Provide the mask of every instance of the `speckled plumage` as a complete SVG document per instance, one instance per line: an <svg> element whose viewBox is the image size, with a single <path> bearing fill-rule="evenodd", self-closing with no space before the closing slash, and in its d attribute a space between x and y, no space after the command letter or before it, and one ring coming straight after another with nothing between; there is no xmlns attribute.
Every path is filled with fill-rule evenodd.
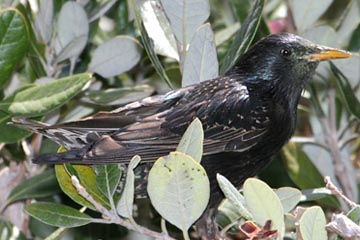
<svg viewBox="0 0 360 240"><path fill-rule="evenodd" d="M235 186L239 186L246 178L254 175L270 162L292 135L295 129L297 105L302 91L306 83L312 76L320 60L348 57L347 53L338 51L336 56L326 55L330 50L291 34L279 34L266 37L254 45L225 76L169 92L164 95L151 97L125 106L109 113L99 113L92 117L74 122L50 126L20 118L14 119L15 125L43 134L67 148L68 152L42 156L34 159L34 163L58 163L67 162L85 164L116 163L127 163L133 155L140 155L143 162L150 163L176 149L177 144L190 122L196 117L200 119L204 128L204 150L201 164L205 167L211 182L211 204L217 203L221 196L216 183L216 173L220 173L228 178Z"/></svg>

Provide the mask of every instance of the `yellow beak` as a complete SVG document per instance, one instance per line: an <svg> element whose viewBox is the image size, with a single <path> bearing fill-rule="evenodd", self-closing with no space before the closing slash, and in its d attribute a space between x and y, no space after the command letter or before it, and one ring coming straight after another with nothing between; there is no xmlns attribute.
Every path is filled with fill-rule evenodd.
<svg viewBox="0 0 360 240"><path fill-rule="evenodd" d="M339 49L320 47L321 51L319 53L311 54L310 56L310 60L315 61L321 61L334 59L349 58L353 55L352 54L346 51L340 50Z"/></svg>

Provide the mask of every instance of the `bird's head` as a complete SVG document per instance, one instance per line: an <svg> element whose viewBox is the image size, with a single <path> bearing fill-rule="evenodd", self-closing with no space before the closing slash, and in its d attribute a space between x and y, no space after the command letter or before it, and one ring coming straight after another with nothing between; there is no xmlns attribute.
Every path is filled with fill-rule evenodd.
<svg viewBox="0 0 360 240"><path fill-rule="evenodd" d="M264 38L253 45L244 55L235 66L228 74L236 74L247 75L247 79L258 81L262 84L272 87L278 91L280 95L287 94L291 96L297 95L300 96L302 90L307 81L312 77L320 61L342 58L347 58L352 55L348 52L315 44L294 34L284 33L271 35Z"/></svg>

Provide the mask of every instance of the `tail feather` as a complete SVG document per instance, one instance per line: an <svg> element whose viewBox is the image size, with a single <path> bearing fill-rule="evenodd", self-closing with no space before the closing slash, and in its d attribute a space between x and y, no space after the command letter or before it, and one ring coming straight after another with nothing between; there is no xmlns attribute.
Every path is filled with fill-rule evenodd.
<svg viewBox="0 0 360 240"><path fill-rule="evenodd" d="M21 117L13 117L12 120L13 121L8 124L10 124L19 128L20 128L34 132L39 133L43 133L45 128L49 127L49 125L44 123L32 120L27 118Z"/></svg>
<svg viewBox="0 0 360 240"><path fill-rule="evenodd" d="M70 162L74 164L95 164L92 162L87 162L83 160L86 153L86 148L82 148L84 149L76 149L65 152L53 154L48 154L42 155L33 159L32 160L33 163L38 164L57 164L66 163Z"/></svg>

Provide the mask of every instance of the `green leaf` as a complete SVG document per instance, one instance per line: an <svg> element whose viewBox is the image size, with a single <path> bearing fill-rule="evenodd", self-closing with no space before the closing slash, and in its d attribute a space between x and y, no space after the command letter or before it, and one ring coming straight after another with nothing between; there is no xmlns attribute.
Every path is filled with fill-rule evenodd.
<svg viewBox="0 0 360 240"><path fill-rule="evenodd" d="M99 189L108 199L112 198L119 183L121 176L121 171L118 164L106 164L102 165L94 165L93 168L96 173L96 182Z"/></svg>
<svg viewBox="0 0 360 240"><path fill-rule="evenodd" d="M279 198L281 202L285 213L289 212L290 211L299 203L302 196L302 193L298 189L289 187L284 187L277 189L275 192Z"/></svg>
<svg viewBox="0 0 360 240"><path fill-rule="evenodd" d="M149 173L147 190L152 204L162 217L183 231L186 232L191 225L198 219L206 208L210 194L210 189L209 180L203 167L189 156L183 153L177 152L172 152L167 156L159 158L155 163Z"/></svg>
<svg viewBox="0 0 360 240"><path fill-rule="evenodd" d="M203 149L203 142L204 134L202 125L201 121L197 118L196 117L188 127L181 139L177 148L176 151L184 153L190 156L196 161L200 163L202 157Z"/></svg>
<svg viewBox="0 0 360 240"><path fill-rule="evenodd" d="M306 210L302 215L299 222L300 228L300 232L303 240L314 240L312 239L320 240L324 240L328 239L326 229L325 231L326 219L324 213L320 207L316 206L306 209Z"/></svg>
<svg viewBox="0 0 360 240"><path fill-rule="evenodd" d="M158 74L168 85L171 89L175 89L174 88L172 84L165 71L165 70L156 54L152 40L150 39L148 34L141 20L140 15L136 6L135 0L130 0L130 5L132 10L133 10L135 17L136 23L141 33L141 36L142 42L149 58Z"/></svg>
<svg viewBox="0 0 360 240"><path fill-rule="evenodd" d="M320 199L326 197L334 195L330 192L332 191L324 187L322 188L309 189L303 190L301 191L302 195L300 201L312 201Z"/></svg>
<svg viewBox="0 0 360 240"><path fill-rule="evenodd" d="M25 211L30 215L40 221L52 226L61 227L76 227L85 225L92 222L92 218L86 214L82 213L77 210L67 206L59 204L53 203L46 203L39 202L31 204L25 207Z"/></svg>
<svg viewBox="0 0 360 240"><path fill-rule="evenodd" d="M141 53L139 50L140 46L139 42L135 39L131 37L125 36L119 36L105 42L95 49L89 67L88 71L97 73L105 78L113 77L129 70L135 66L141 58Z"/></svg>
<svg viewBox="0 0 360 240"><path fill-rule="evenodd" d="M74 175L78 178L81 184L94 199L99 203L104 206L108 208L109 204L108 199L101 193L97 187L96 182L96 175L90 166L84 165L70 165L76 172L71 174ZM69 196L72 200L81 205L87 207L91 209L96 210L94 206L80 195L72 184L71 177L68 172L64 165L58 164L60 165L55 165L55 171L58 182L60 187L65 194Z"/></svg>
<svg viewBox="0 0 360 240"><path fill-rule="evenodd" d="M352 221L358 225L359 225L360 221L360 207L358 204L357 206L353 208L347 213L347 217L349 217Z"/></svg>
<svg viewBox="0 0 360 240"><path fill-rule="evenodd" d="M24 89L24 90L16 92L15 94L1 102L0 103L0 109L14 116L34 116L43 115L55 109L60 107L77 94L90 82L92 75L88 73L81 74L75 75L68 77L59 79L55 81L48 83Z"/></svg>
<svg viewBox="0 0 360 240"><path fill-rule="evenodd" d="M182 84L183 87L186 86L199 83L200 82L218 77L218 64L216 46L215 47L214 36L210 24L206 23L198 28L191 42L185 58L183 71Z"/></svg>
<svg viewBox="0 0 360 240"><path fill-rule="evenodd" d="M29 39L28 27L22 14L18 10L14 9L6 9L0 11L0 76L0 88L4 87L3 86L9 79L15 66L21 61L28 49Z"/></svg>
<svg viewBox="0 0 360 240"><path fill-rule="evenodd" d="M125 184L119 201L117 205L117 212L123 217L128 218L132 218L133 209L134 195L135 181L135 177L134 170L140 162L141 158L140 157L136 155L131 160L128 166L128 167Z"/></svg>
<svg viewBox="0 0 360 240"><path fill-rule="evenodd" d="M49 196L54 195L55 193L60 191L53 169L49 169L40 174L30 178L26 180L19 185L14 188L11 192L7 199L8 204L12 202L24 199L31 198L37 198Z"/></svg>
<svg viewBox="0 0 360 240"><path fill-rule="evenodd" d="M0 111L0 132L3 134L0 134L0 143L14 143L23 138L30 136L32 133L29 131L20 129L9 124L7 123L11 122L11 120L12 116L2 111Z"/></svg>
<svg viewBox="0 0 360 240"><path fill-rule="evenodd" d="M341 99L344 104L347 108L351 114L359 120L360 120L360 107L359 109L360 103L358 99L357 99L351 86L348 80L342 72L331 62L330 63L330 67L336 78L336 83L337 89L341 97Z"/></svg>
<svg viewBox="0 0 360 240"><path fill-rule="evenodd" d="M261 19L261 15L265 4L265 0L257 0L248 16L245 20L240 29L236 35L235 39L227 53L221 65L220 70L220 75L223 75L230 70L242 55L243 55L250 45L255 35Z"/></svg>
<svg viewBox="0 0 360 240"><path fill-rule="evenodd" d="M217 180L220 188L224 194L226 198L235 208L239 214L241 216L248 220L252 220L253 218L252 214L249 212L245 205L246 205L245 199L236 188L232 185L230 181L223 176L219 174L217 174Z"/></svg>
<svg viewBox="0 0 360 240"><path fill-rule="evenodd" d="M256 222L263 226L268 220L272 220L272 229L278 230L280 240L283 237L285 232L284 217L284 210L282 206L281 202L279 198L276 194L267 184L260 180L252 178L250 178L245 181L243 188L244 192L243 192L248 208L250 212L253 216Z"/></svg>

